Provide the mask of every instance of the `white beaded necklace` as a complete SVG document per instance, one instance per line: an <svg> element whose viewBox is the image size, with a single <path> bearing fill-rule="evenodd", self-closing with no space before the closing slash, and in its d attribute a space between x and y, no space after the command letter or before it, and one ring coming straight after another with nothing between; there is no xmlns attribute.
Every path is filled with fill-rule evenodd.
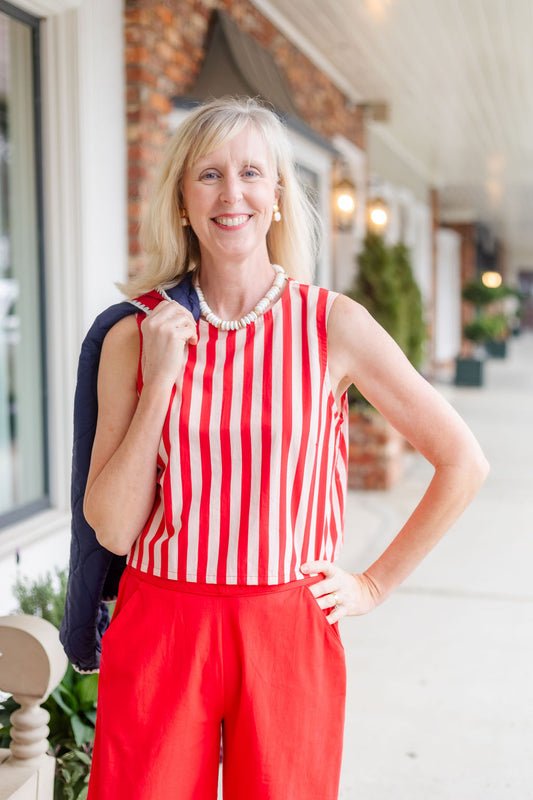
<svg viewBox="0 0 533 800"><path fill-rule="evenodd" d="M223 320L214 313L206 302L204 295L199 285L198 279L195 280L194 285L199 301L201 315L206 319L206 321L218 329L226 331L244 328L264 314L267 309L278 297L284 284L287 279L287 275L281 266L277 265L272 265L276 274L272 285L266 294L256 305L252 311L242 317L238 320Z"/></svg>

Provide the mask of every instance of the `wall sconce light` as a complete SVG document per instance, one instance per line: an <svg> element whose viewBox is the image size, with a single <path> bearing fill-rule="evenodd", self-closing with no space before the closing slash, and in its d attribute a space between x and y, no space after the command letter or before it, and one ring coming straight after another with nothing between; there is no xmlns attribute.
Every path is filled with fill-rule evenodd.
<svg viewBox="0 0 533 800"><path fill-rule="evenodd" d="M356 196L355 187L353 183L347 179L343 179L334 185L333 190L334 216L337 230L344 232L348 232L352 229L355 213L356 204L355 200Z"/></svg>
<svg viewBox="0 0 533 800"><path fill-rule="evenodd" d="M482 278L481 278L483 285L489 288L498 288L502 283L502 277L500 273L495 271L487 271L483 273Z"/></svg>
<svg viewBox="0 0 533 800"><path fill-rule="evenodd" d="M368 211L369 220L373 228L378 230L382 229L387 225L389 213L387 204L380 198L378 197L369 202Z"/></svg>

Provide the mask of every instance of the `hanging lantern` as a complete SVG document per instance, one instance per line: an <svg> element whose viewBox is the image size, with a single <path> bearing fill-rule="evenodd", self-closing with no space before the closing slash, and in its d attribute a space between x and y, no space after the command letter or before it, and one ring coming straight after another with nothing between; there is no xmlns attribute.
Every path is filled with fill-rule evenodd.
<svg viewBox="0 0 533 800"><path fill-rule="evenodd" d="M346 178L339 181L333 188L334 217L336 226L339 231L349 232L352 228L355 215L356 201L356 194L354 184Z"/></svg>
<svg viewBox="0 0 533 800"><path fill-rule="evenodd" d="M500 273L495 271L487 271L483 273L482 278L481 278L483 285L489 288L498 288L502 283L502 277Z"/></svg>
<svg viewBox="0 0 533 800"><path fill-rule="evenodd" d="M368 210L369 222L374 229L381 230L387 225L389 213L388 207L382 199L378 197L369 202Z"/></svg>

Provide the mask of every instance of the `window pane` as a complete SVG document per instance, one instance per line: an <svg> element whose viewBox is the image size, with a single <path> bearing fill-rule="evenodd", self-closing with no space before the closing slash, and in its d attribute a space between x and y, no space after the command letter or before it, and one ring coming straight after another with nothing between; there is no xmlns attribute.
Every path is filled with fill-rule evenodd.
<svg viewBox="0 0 533 800"><path fill-rule="evenodd" d="M46 483L44 463L44 414L40 273L38 235L33 68L33 39L31 27L0 12L0 524L45 503Z"/></svg>

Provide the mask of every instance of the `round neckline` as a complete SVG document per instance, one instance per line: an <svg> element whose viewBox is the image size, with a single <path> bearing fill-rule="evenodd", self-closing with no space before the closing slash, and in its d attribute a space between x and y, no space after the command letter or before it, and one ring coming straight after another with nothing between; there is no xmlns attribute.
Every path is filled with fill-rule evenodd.
<svg viewBox="0 0 533 800"><path fill-rule="evenodd" d="M208 328L212 328L219 334L232 334L237 335L244 332L249 328L253 330L257 328L258 324L268 316L273 316L277 309L277 308L281 306L285 297L290 290L290 286L294 279L287 275L286 286L275 301L258 319L246 326L246 327L234 330L224 330L217 328L207 321L204 317L200 316L198 320L198 324L204 324Z"/></svg>

